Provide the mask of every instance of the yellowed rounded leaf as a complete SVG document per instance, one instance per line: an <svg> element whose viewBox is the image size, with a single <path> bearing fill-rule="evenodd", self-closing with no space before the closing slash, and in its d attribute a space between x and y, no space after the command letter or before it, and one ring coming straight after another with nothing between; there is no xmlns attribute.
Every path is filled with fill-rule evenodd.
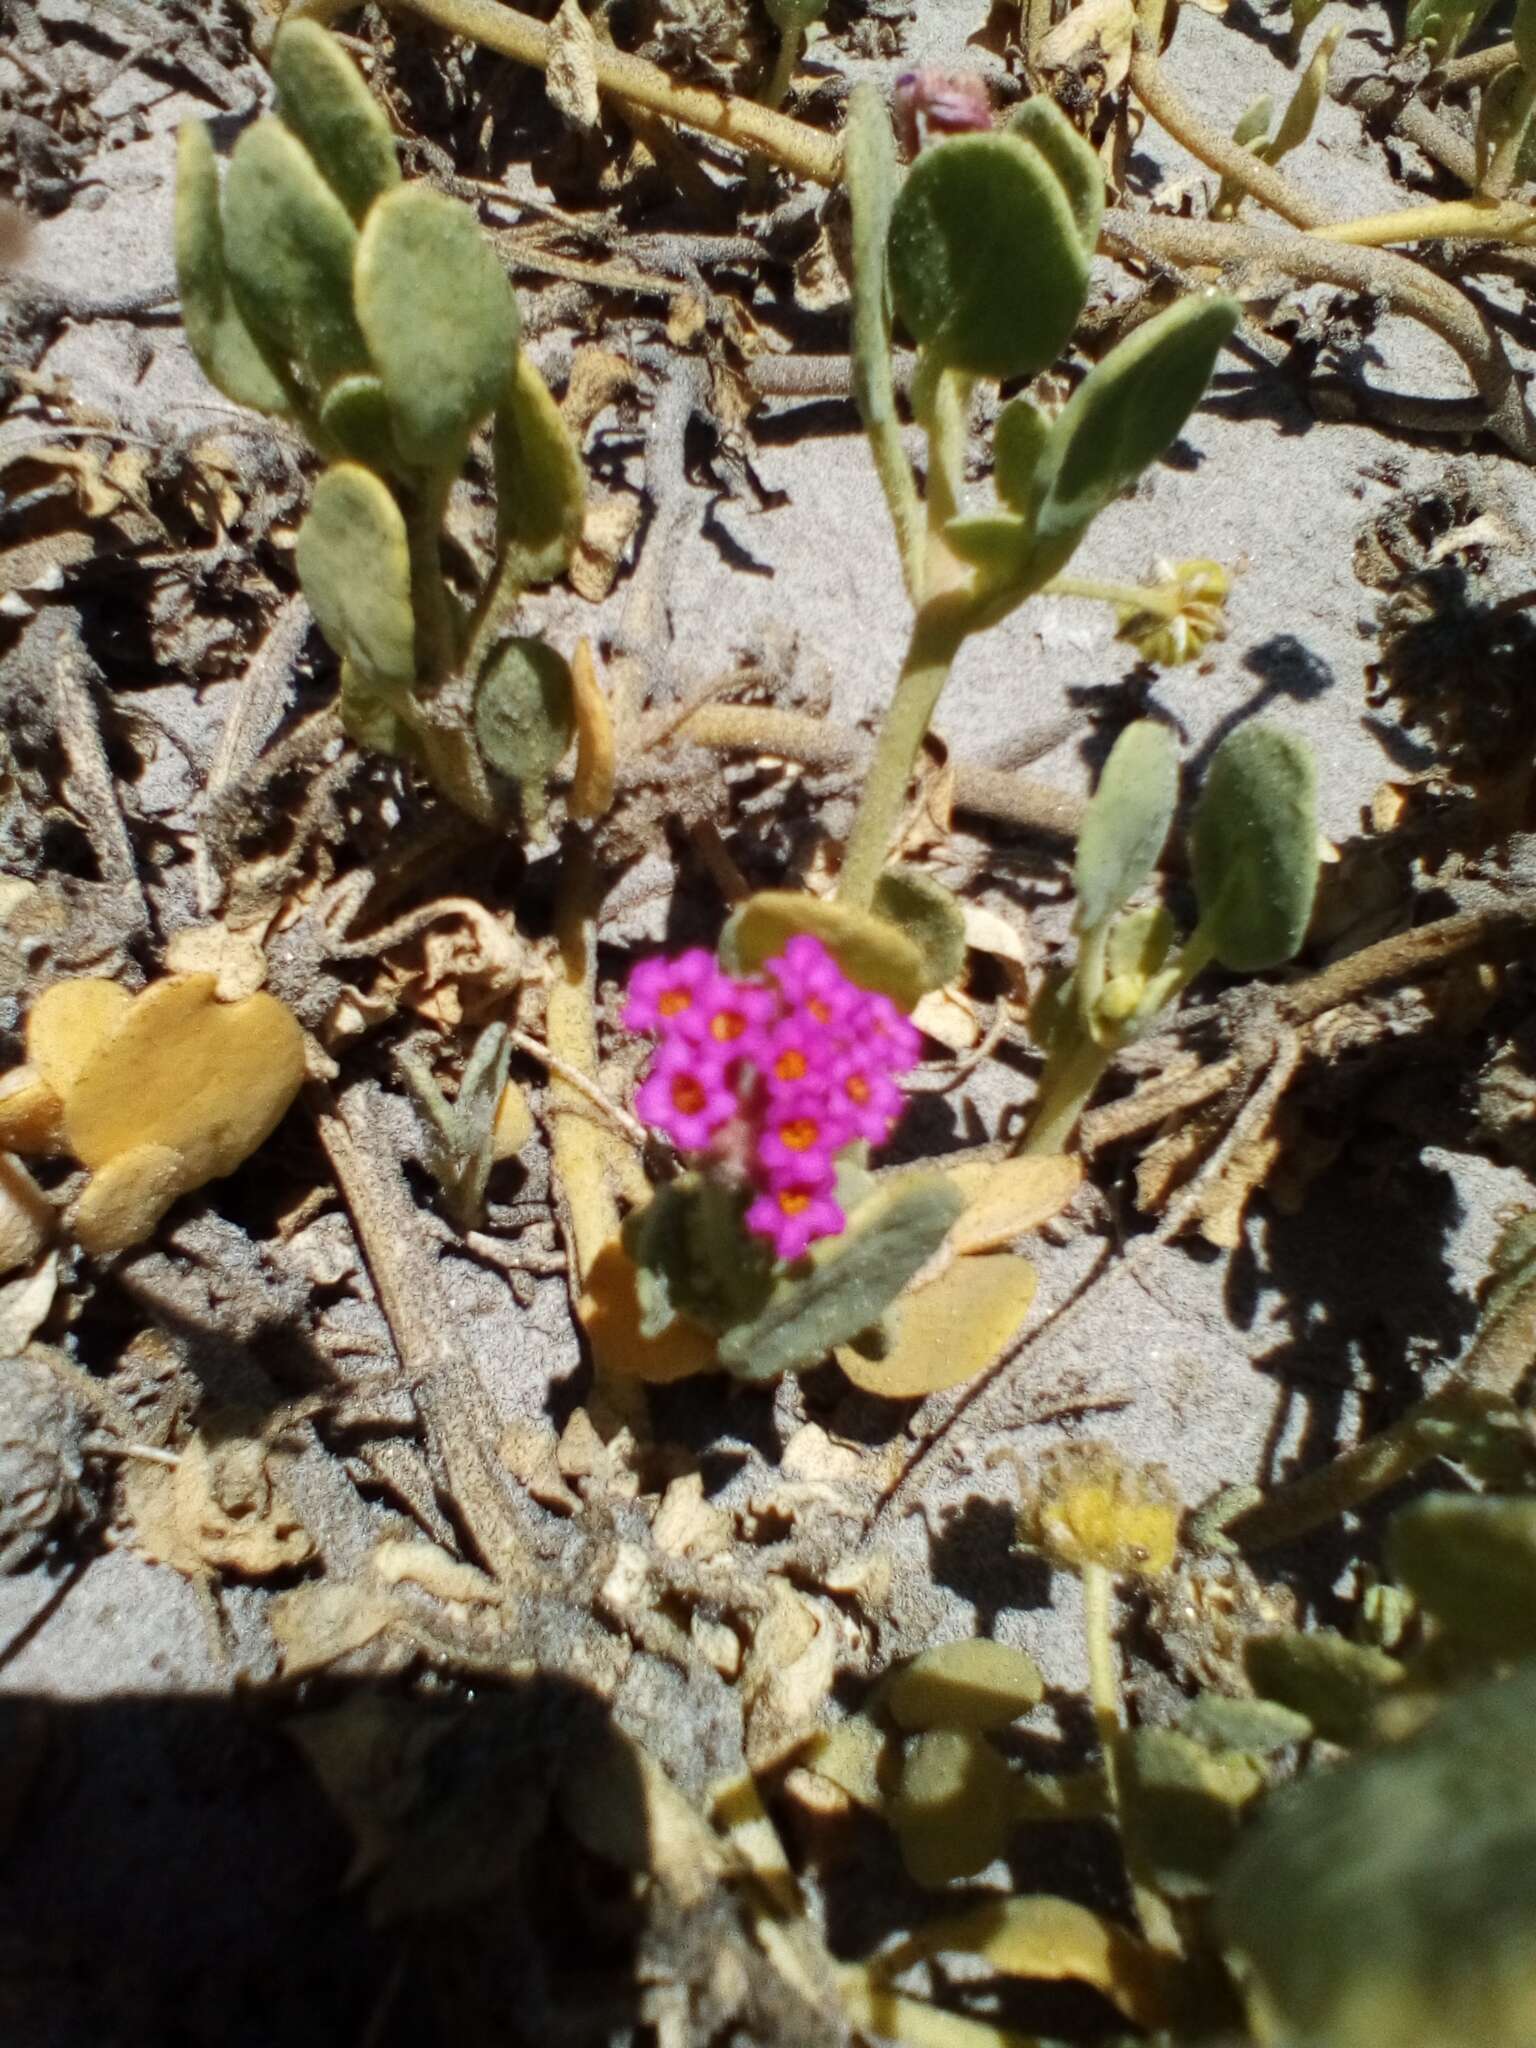
<svg viewBox="0 0 1536 2048"><path fill-rule="evenodd" d="M933 1282L900 1300L895 1340L884 1359L870 1360L848 1347L837 1350L836 1359L846 1375L864 1391L890 1398L910 1399L961 1384L989 1366L1017 1332L1034 1295L1036 1271L1026 1260L1008 1253L992 1253L956 1260Z"/></svg>
<svg viewBox="0 0 1536 2048"><path fill-rule="evenodd" d="M88 1166L97 1167L132 1147L151 1145L171 1147L185 1158L188 1188L230 1172L266 1138L289 1107L304 1077L303 1033L291 1013L271 995L258 993L230 1005L217 1002L213 974L171 976L152 985L135 1001L130 1015L80 1073L67 1097L63 1132L70 1149Z"/></svg>
<svg viewBox="0 0 1536 2048"><path fill-rule="evenodd" d="M83 1068L125 1019L134 1002L132 993L113 980L102 978L78 978L55 983L34 1002L28 1018L26 1036L29 1062L60 1098L67 1096Z"/></svg>
<svg viewBox="0 0 1536 2048"><path fill-rule="evenodd" d="M592 1263L578 1311L599 1372L635 1378L652 1383L666 1383L713 1369L717 1365L714 1335L685 1318L678 1318L660 1337L646 1338L640 1332L634 1265L617 1239L604 1246Z"/></svg>
<svg viewBox="0 0 1536 2048"><path fill-rule="evenodd" d="M925 992L923 957L916 944L896 925L886 918L801 891L772 890L755 893L733 913L722 935L722 961L733 972L753 973L781 952L791 938L805 932L819 939L833 955L845 974L862 988L883 992L910 1014Z"/></svg>
<svg viewBox="0 0 1536 2048"><path fill-rule="evenodd" d="M988 1639L974 1638L938 1645L918 1656L891 1679L884 1694L893 1719L904 1729L950 1728L986 1731L1004 1728L1041 1701L1045 1682L1033 1659L1022 1651Z"/></svg>
<svg viewBox="0 0 1536 2048"><path fill-rule="evenodd" d="M950 1233L949 1245L957 1253L974 1254L1000 1249L1054 1217L1072 1200L1082 1183L1083 1169L1080 1160L1060 1154L969 1164L953 1169L949 1176L965 1197L966 1207Z"/></svg>
<svg viewBox="0 0 1536 2048"><path fill-rule="evenodd" d="M95 1171L72 1211L68 1224L82 1248L96 1256L107 1256L146 1239L175 1199L191 1185L182 1155L169 1146L146 1144L120 1151Z"/></svg>
<svg viewBox="0 0 1536 2048"><path fill-rule="evenodd" d="M32 1264L52 1234L55 1218L51 1204L19 1160L0 1152L0 1276Z"/></svg>
<svg viewBox="0 0 1536 2048"><path fill-rule="evenodd" d="M34 1067L29 1064L12 1070L0 1079L0 1149L31 1155L47 1154L62 1149L62 1099Z"/></svg>
<svg viewBox="0 0 1536 2048"><path fill-rule="evenodd" d="M492 1156L497 1163L515 1157L534 1136L536 1124L524 1090L516 1081L507 1081L498 1101L492 1131Z"/></svg>

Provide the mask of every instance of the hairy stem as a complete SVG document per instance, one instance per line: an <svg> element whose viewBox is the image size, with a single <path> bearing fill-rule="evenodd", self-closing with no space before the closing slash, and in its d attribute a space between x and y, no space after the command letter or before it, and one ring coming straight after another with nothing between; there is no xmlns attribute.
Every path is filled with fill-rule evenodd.
<svg viewBox="0 0 1536 2048"><path fill-rule="evenodd" d="M1504 130L1481 181L1481 190L1484 197L1495 202L1505 199L1517 181L1522 148L1536 102L1536 76L1525 75L1515 89L1512 102L1505 115Z"/></svg>
<svg viewBox="0 0 1536 2048"><path fill-rule="evenodd" d="M951 592L929 601L917 615L908 654L879 733L845 852L838 898L852 909L869 909L904 807L909 780L937 703L974 615L974 605L964 593Z"/></svg>
<svg viewBox="0 0 1536 2048"><path fill-rule="evenodd" d="M592 56L599 93L651 110L744 151L766 157L792 173L827 186L837 181L841 152L839 140L748 99L676 83L661 68L598 43ZM495 0L387 0L446 30L536 68L547 69L556 41L553 28Z"/></svg>
<svg viewBox="0 0 1536 2048"><path fill-rule="evenodd" d="M1065 1152L1087 1103L1114 1056L1115 1048L1101 1046L1085 1033L1074 1037L1060 1054L1051 1054L1044 1068L1025 1139L1019 1149L1023 1156L1052 1156Z"/></svg>
<svg viewBox="0 0 1536 2048"><path fill-rule="evenodd" d="M1536 209L1522 203L1472 199L1425 205L1339 223L1316 230L1317 239L1356 246L1381 246L1389 243L1448 239L1523 242L1536 237Z"/></svg>

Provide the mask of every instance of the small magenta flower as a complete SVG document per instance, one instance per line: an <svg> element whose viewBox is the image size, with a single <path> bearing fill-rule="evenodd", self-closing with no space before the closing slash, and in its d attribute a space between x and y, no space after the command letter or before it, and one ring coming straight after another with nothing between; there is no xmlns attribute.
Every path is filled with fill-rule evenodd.
<svg viewBox="0 0 1536 2048"><path fill-rule="evenodd" d="M842 1054L834 1069L833 1088L858 1137L877 1146L885 1143L904 1107L904 1096L876 1050L867 1047Z"/></svg>
<svg viewBox="0 0 1536 2048"><path fill-rule="evenodd" d="M797 934L788 941L781 955L767 963L767 972L774 978L788 1003L805 1011L815 1024L834 1031L841 1028L856 1008L862 993L844 974L822 942L809 934Z"/></svg>
<svg viewBox="0 0 1536 2048"><path fill-rule="evenodd" d="M738 1111L738 1099L728 1080L725 1062L689 1040L679 1036L662 1044L636 1097L636 1111L642 1121L663 1131L681 1151L701 1150Z"/></svg>
<svg viewBox="0 0 1536 2048"><path fill-rule="evenodd" d="M659 955L637 963L630 976L622 1022L627 1030L658 1034L678 1027L715 994L717 984L724 980L713 955L703 948L693 948L671 959Z"/></svg>
<svg viewBox="0 0 1536 2048"><path fill-rule="evenodd" d="M816 1240L840 1234L846 1226L846 1216L831 1191L803 1185L787 1185L759 1195L746 1212L747 1228L771 1242L777 1259L787 1262L797 1260Z"/></svg>
<svg viewBox="0 0 1536 2048"><path fill-rule="evenodd" d="M667 1135L706 1177L750 1194L745 1228L770 1244L778 1261L798 1260L815 1241L842 1233L847 1220L834 1194L838 1153L857 1139L884 1144L904 1106L897 1078L919 1057L920 1035L887 996L858 988L819 939L802 933L790 939L758 979L728 975L703 948L640 962L632 973L623 1021L631 1029L655 1034L659 1044L636 1098L637 1115Z"/></svg>
<svg viewBox="0 0 1536 2048"><path fill-rule="evenodd" d="M736 1061L749 1060L755 1065L761 1065L763 1042L777 1014L778 1006L772 990L719 973L714 987L702 993L683 1028Z"/></svg>
<svg viewBox="0 0 1536 2048"><path fill-rule="evenodd" d="M878 1049L881 1064L893 1075L904 1073L917 1064L921 1050L921 1034L886 995L875 992L862 992L851 1035L856 1043Z"/></svg>
<svg viewBox="0 0 1536 2048"><path fill-rule="evenodd" d="M770 1188L827 1179L836 1151L851 1141L854 1134L850 1117L824 1086L802 1085L796 1088L773 1091L768 1098L755 1151L755 1161Z"/></svg>

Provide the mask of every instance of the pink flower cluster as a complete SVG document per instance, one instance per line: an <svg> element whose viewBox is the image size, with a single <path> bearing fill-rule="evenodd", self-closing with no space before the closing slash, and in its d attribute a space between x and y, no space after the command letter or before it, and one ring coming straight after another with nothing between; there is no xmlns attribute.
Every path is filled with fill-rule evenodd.
<svg viewBox="0 0 1536 2048"><path fill-rule="evenodd" d="M731 977L703 948L640 962L631 975L623 1021L632 1030L656 1034L660 1043L635 1101L638 1116L721 1173L732 1175L755 1192L745 1217L748 1228L771 1243L779 1260L797 1260L815 1240L842 1232L847 1220L834 1194L837 1153L858 1139L883 1144L901 1113L904 1098L896 1079L918 1061L919 1033L887 997L855 986L818 939L798 934L766 965L764 981Z"/></svg>

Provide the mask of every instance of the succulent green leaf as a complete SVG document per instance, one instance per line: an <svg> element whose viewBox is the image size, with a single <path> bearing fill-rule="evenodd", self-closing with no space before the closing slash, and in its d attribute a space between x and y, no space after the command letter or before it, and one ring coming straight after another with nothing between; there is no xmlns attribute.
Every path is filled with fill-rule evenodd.
<svg viewBox="0 0 1536 2048"><path fill-rule="evenodd" d="M1379 1649L1350 1641L1330 1630L1285 1633L1251 1638L1244 1649L1245 1672L1258 1693L1304 1716L1323 1738L1348 1746L1364 1740L1371 1731L1374 1714L1384 1697L1403 1682L1406 1675L1403 1665Z"/></svg>
<svg viewBox="0 0 1536 2048"><path fill-rule="evenodd" d="M543 816L546 780L568 749L575 736L574 686L566 659L544 641L535 638L515 638L501 644L488 658L478 683L474 708L475 736L485 760L497 772L517 783L525 809L533 819Z"/></svg>
<svg viewBox="0 0 1536 2048"><path fill-rule="evenodd" d="M1165 727L1153 720L1137 720L1120 733L1106 761L1081 826L1074 871L1077 929L1081 932L1098 928L1152 876L1168 835L1178 797L1178 756L1171 736Z"/></svg>
<svg viewBox="0 0 1536 2048"><path fill-rule="evenodd" d="M825 944L847 976L863 988L885 993L904 1010L911 1011L928 987L922 953L914 940L884 917L799 891L761 891L750 898L728 918L718 946L722 963L732 974L755 974L798 933L811 933Z"/></svg>
<svg viewBox="0 0 1536 2048"><path fill-rule="evenodd" d="M401 182L389 123L352 60L330 34L311 20L285 22L276 36L270 59L280 118L305 147L324 179L359 226L374 200Z"/></svg>
<svg viewBox="0 0 1536 2048"><path fill-rule="evenodd" d="M1008 402L999 415L993 436L994 479L999 497L1015 512L1032 521L1037 501L1039 469L1050 439L1050 424L1028 399L1020 397Z"/></svg>
<svg viewBox="0 0 1536 2048"><path fill-rule="evenodd" d="M449 1214L461 1230L477 1229L483 1223L485 1194L494 1159L494 1130L496 1113L507 1078L511 1047L505 1024L489 1024L478 1037L467 1060L455 1099L450 1103L426 1066L403 1054L399 1065L425 1121L424 1161L442 1191Z"/></svg>
<svg viewBox="0 0 1536 2048"><path fill-rule="evenodd" d="M1049 94L1037 93L1020 103L1008 119L1006 130L1037 149L1052 168L1071 209L1084 255L1091 259L1097 243L1105 200L1103 174L1096 151L1072 125Z"/></svg>
<svg viewBox="0 0 1536 2048"><path fill-rule="evenodd" d="M1532 1769L1531 1732L1536 1723L1536 1665L1526 1663L1509 1677L1451 1698L1419 1734L1395 1746L1317 1772L1273 1797L1222 1876L1216 1903L1217 1924L1261 2039L1346 2048L1509 2048L1530 2040L1536 2003L1536 1772Z"/></svg>
<svg viewBox="0 0 1536 2048"><path fill-rule="evenodd" d="M367 352L353 309L352 280L358 237L345 207L327 185L304 148L275 116L258 120L236 143L224 189L225 256L240 310L250 328L300 369L318 395L340 377L369 368Z"/></svg>
<svg viewBox="0 0 1536 2048"><path fill-rule="evenodd" d="M1243 1824L1246 1807L1265 1789L1265 1773L1248 1753L1214 1749L1191 1736L1172 1729L1138 1729L1126 1744L1122 1819L1128 1838L1136 1844L1138 1866L1156 1888L1170 1898L1206 1896L1231 1853Z"/></svg>
<svg viewBox="0 0 1536 2048"><path fill-rule="evenodd" d="M726 1331L719 1348L720 1362L738 1378L761 1383L815 1364L875 1324L940 1245L964 1204L960 1193L942 1174L912 1174L876 1191L858 1208L841 1237L823 1240L794 1271L777 1282L761 1314Z"/></svg>
<svg viewBox="0 0 1536 2048"><path fill-rule="evenodd" d="M1041 583L1062 570L1094 517L1169 447L1203 394L1217 356L1239 320L1240 308L1232 298L1214 296L1181 300L1128 337L1091 371L1054 423L1037 469L1036 548L1031 579Z"/></svg>
<svg viewBox="0 0 1536 2048"><path fill-rule="evenodd" d="M1089 257L1082 244L1072 201L1053 165L1035 143L1010 134L953 136L923 151L910 170L892 210L888 251L895 306L909 333L947 367L1000 379L1033 375L1053 361L1070 337L1086 297Z"/></svg>
<svg viewBox="0 0 1536 2048"><path fill-rule="evenodd" d="M959 979L965 968L967 945L964 911L955 894L922 870L911 868L888 869L877 882L873 906L875 913L896 926L918 949L926 989L939 989Z"/></svg>
<svg viewBox="0 0 1536 2048"><path fill-rule="evenodd" d="M908 1873L921 1886L937 1888L981 1870L1005 1849L1011 1826L1012 1771L999 1752L974 1729L937 1729L914 1736L906 1745L899 1787L889 1813Z"/></svg>
<svg viewBox="0 0 1536 2048"><path fill-rule="evenodd" d="M1536 1499L1434 1493L1417 1500L1394 1517L1388 1537L1387 1560L1390 1569L1455 1642L1502 1657L1536 1653Z"/></svg>
<svg viewBox="0 0 1536 2048"><path fill-rule="evenodd" d="M327 640L374 687L409 690L416 675L409 550L404 520L390 491L376 475L356 463L340 463L323 472L297 540L297 566L304 593Z"/></svg>
<svg viewBox="0 0 1536 2048"><path fill-rule="evenodd" d="M379 379L371 374L359 374L339 379L326 394L320 410L320 423L323 433L344 458L385 473L399 466L393 440L391 411Z"/></svg>
<svg viewBox="0 0 1536 2048"><path fill-rule="evenodd" d="M349 661L342 659L339 711L344 731L358 746L399 759L421 760L421 749L410 725L401 714L401 692L371 681Z"/></svg>
<svg viewBox="0 0 1536 2048"><path fill-rule="evenodd" d="M1306 743L1278 728L1250 721L1229 735L1215 753L1199 796L1191 836L1192 865L1202 930L1222 965L1236 972L1260 972L1289 960L1301 945L1311 913L1318 871L1318 836L1315 764Z"/></svg>
<svg viewBox="0 0 1536 2048"><path fill-rule="evenodd" d="M569 561L581 536L586 507L585 478L581 455L542 376L526 355L519 352L496 405L494 444L499 546L515 551L514 580L521 589L557 576Z"/></svg>
<svg viewBox="0 0 1536 2048"><path fill-rule="evenodd" d="M225 266L217 166L208 127L200 121L185 122L179 132L175 205L175 257L183 323L188 341L207 378L236 403L279 416L291 411L287 393L235 303Z"/></svg>
<svg viewBox="0 0 1536 2048"><path fill-rule="evenodd" d="M391 404L397 444L405 461L431 471L457 467L474 427L492 411L506 388L518 340L519 315L505 272L469 209L427 186L411 185L393 191L371 208L359 240L355 280L357 312L371 358Z"/></svg>
<svg viewBox="0 0 1536 2048"><path fill-rule="evenodd" d="M1268 135L1273 116L1273 104L1269 94L1263 94L1250 104L1234 125L1232 139L1234 143L1246 147L1262 142Z"/></svg>

